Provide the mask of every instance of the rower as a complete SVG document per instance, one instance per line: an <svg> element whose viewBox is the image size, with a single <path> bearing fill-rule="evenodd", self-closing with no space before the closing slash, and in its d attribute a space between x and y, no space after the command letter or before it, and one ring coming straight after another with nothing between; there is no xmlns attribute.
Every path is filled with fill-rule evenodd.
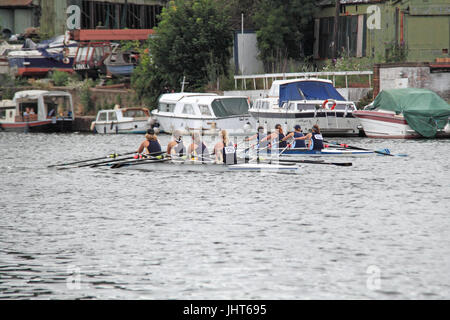
<svg viewBox="0 0 450 320"><path fill-rule="evenodd" d="M161 146L155 133L153 129L148 129L146 134L145 136L146 140L143 141L139 147L137 151L138 154L141 154L145 150L147 155L148 154L153 155L158 155L162 153L161 150Z"/></svg>
<svg viewBox="0 0 450 320"><path fill-rule="evenodd" d="M324 147L322 134L321 134L319 126L317 124L312 127L312 133L308 133L305 137L299 137L295 140L309 140L308 147L310 150L321 151Z"/></svg>
<svg viewBox="0 0 450 320"><path fill-rule="evenodd" d="M282 126L278 123L275 127L275 131L273 133L269 134L264 138L260 141L262 142L267 141L272 141L272 145L275 145L277 150L280 149L284 150L287 146L287 142L284 140L285 136L283 132Z"/></svg>
<svg viewBox="0 0 450 320"><path fill-rule="evenodd" d="M231 164L237 164L236 150L229 138L227 130L221 130L219 134L220 141L215 145L214 150L215 158L217 163L222 163L230 165Z"/></svg>
<svg viewBox="0 0 450 320"><path fill-rule="evenodd" d="M205 160L210 160L209 156L209 152L206 146L202 141L200 134L194 132L191 137L192 137L192 142L189 146L188 151L188 153L193 159L198 160L203 162Z"/></svg>
<svg viewBox="0 0 450 320"><path fill-rule="evenodd" d="M294 141L293 149L302 149L306 148L306 145L304 140L302 139L297 139L305 136L304 135L302 132L301 127L301 126L297 124L297 125L294 126L294 130L296 131L290 133L283 138L282 140L285 141L292 138Z"/></svg>
<svg viewBox="0 0 450 320"><path fill-rule="evenodd" d="M173 133L173 140L168 144L167 149L167 154L173 156L173 155L181 157L185 155L186 151L186 148L182 140L182 135L180 130L175 130Z"/></svg>

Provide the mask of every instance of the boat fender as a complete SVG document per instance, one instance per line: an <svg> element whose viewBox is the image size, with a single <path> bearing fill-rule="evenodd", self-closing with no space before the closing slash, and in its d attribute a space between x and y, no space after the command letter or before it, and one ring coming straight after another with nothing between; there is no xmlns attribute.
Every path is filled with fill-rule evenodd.
<svg viewBox="0 0 450 320"><path fill-rule="evenodd" d="M330 102L334 102L331 108L331 111L332 109L333 111L336 106L336 101L331 99L328 99L324 101L322 105L322 108L325 109L329 101Z"/></svg>
<svg viewBox="0 0 450 320"><path fill-rule="evenodd" d="M65 64L69 64L70 63L70 59L67 57L66 57L61 61Z"/></svg>

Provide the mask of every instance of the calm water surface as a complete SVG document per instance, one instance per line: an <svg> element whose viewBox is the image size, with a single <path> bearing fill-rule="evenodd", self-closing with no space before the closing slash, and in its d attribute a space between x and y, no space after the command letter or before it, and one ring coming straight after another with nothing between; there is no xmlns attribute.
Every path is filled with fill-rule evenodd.
<svg viewBox="0 0 450 320"><path fill-rule="evenodd" d="M143 137L134 135L20 134L0 132L0 299L304 299L450 299L450 140L403 141L366 139L332 139L371 149L389 148L393 153L408 153L408 158L379 156L335 159L329 161L353 161L353 167L305 165L300 175L257 173L195 173L120 171L109 169L84 168L57 170L46 166L58 162L97 157L113 152L126 152L135 150ZM162 143L167 143L169 137L161 136Z"/></svg>

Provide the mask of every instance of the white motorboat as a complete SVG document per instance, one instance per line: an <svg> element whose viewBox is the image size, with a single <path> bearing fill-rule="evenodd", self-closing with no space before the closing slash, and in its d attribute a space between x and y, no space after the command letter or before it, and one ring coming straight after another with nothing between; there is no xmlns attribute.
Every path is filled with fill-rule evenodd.
<svg viewBox="0 0 450 320"><path fill-rule="evenodd" d="M117 107L112 110L102 110L98 112L95 122L93 122L92 126L96 133L105 134L113 133L114 134L123 133L142 134L146 132L149 128L148 120L150 116L149 110L145 108L123 108Z"/></svg>
<svg viewBox="0 0 450 320"><path fill-rule="evenodd" d="M209 94L187 93L180 93L164 94L160 97L159 102L158 109L151 112L157 123L153 125L158 126L162 132L171 133L175 130L179 130L184 134L188 134L193 131L203 131L204 134L216 134L219 130L226 129L231 135L248 134L255 125L255 120L248 114L249 106L249 102L247 97L241 96L219 96L215 94Z"/></svg>
<svg viewBox="0 0 450 320"><path fill-rule="evenodd" d="M357 118L353 117L353 113L356 109L355 104L350 101L346 101L333 86L331 81L320 79L296 79L294 80L277 80L273 82L267 98L256 99L249 111L249 112L256 121L258 126L262 126L269 130L273 130L276 124L281 124L286 131L292 131L295 125L300 125L305 132L311 129L313 125L318 124L323 135L328 136L355 136L362 135L362 128Z"/></svg>

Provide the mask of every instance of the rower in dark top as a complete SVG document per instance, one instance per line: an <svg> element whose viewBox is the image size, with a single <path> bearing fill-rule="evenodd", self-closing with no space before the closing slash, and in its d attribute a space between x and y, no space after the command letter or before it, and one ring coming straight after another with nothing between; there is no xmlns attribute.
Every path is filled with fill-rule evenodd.
<svg viewBox="0 0 450 320"><path fill-rule="evenodd" d="M269 134L264 138L260 142L268 141L272 143L272 148L275 148L278 153L278 150L284 150L287 146L287 142L284 140L285 136L283 132L282 126L278 123L275 127L275 131L273 133Z"/></svg>
<svg viewBox="0 0 450 320"><path fill-rule="evenodd" d="M312 127L312 132L307 134L306 136L297 138L297 140L309 140L308 148L311 150L317 151L321 151L324 147L322 134L321 134L319 126L317 124Z"/></svg>
<svg viewBox="0 0 450 320"><path fill-rule="evenodd" d="M214 150L215 158L217 163L222 163L230 165L231 164L237 164L236 150L229 138L227 130L221 130L219 134L220 141L215 145Z"/></svg>
<svg viewBox="0 0 450 320"><path fill-rule="evenodd" d="M161 147L161 146L153 129L148 129L146 134L145 136L146 140L142 142L137 151L137 153L141 154L145 149L146 153L146 154L150 154L154 156L162 154Z"/></svg>
<svg viewBox="0 0 450 320"><path fill-rule="evenodd" d="M173 133L173 140L168 144L167 149L167 154L169 155L173 155L181 157L185 155L186 153L186 148L182 140L182 135L180 130L175 130Z"/></svg>
<svg viewBox="0 0 450 320"><path fill-rule="evenodd" d="M304 140L302 139L297 139L305 136L304 135L302 132L301 127L301 126L297 124L297 125L294 126L294 130L296 131L290 133L283 138L283 142L292 138L294 141L294 145L292 146L294 149L298 149L302 148L302 149L306 148L306 145Z"/></svg>
<svg viewBox="0 0 450 320"><path fill-rule="evenodd" d="M192 142L189 146L188 150L188 154L195 160L203 161L208 160L210 160L209 153L209 152L206 146L202 141L200 134L196 133L192 133Z"/></svg>
<svg viewBox="0 0 450 320"><path fill-rule="evenodd" d="M161 145L159 142L154 130L153 129L149 129L148 128L146 136L145 134L145 139L141 144L136 152L141 153L145 151L146 154L150 154L154 156L162 154L161 149Z"/></svg>

